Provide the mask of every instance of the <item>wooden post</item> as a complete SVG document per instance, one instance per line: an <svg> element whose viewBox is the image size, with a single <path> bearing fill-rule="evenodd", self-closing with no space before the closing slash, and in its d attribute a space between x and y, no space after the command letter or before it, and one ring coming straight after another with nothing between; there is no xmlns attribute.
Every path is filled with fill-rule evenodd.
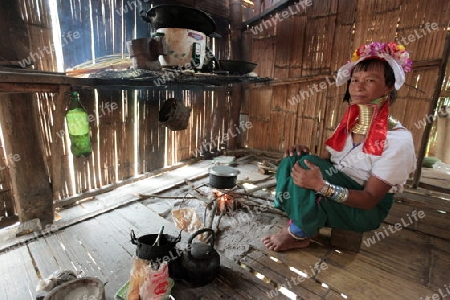
<svg viewBox="0 0 450 300"><path fill-rule="evenodd" d="M60 194L62 187L62 180L61 176L62 164L64 136L63 138L60 133L64 132L64 128L65 106L67 102L68 95L70 91L70 86L65 85L61 85L59 88L57 98L55 103L54 120L52 131L51 158L51 166L53 197L54 200L60 200L64 197Z"/></svg>
<svg viewBox="0 0 450 300"><path fill-rule="evenodd" d="M42 227L53 222L53 197L49 181L49 177L46 171L43 155L39 145L40 141L37 137L38 132L33 121L36 112L33 108L32 101L34 101L32 94L14 94L2 96L2 101L0 101L0 110L2 126L4 130L5 145L7 161L3 163L9 168L11 179L13 193L20 222L25 222L37 218L41 220Z"/></svg>
<svg viewBox="0 0 450 300"><path fill-rule="evenodd" d="M39 218L42 227L53 222L53 197L41 147L39 145L38 131L34 122L37 112L34 108L33 101L37 101L30 92L26 94L1 94L0 99L0 120L3 131L6 156L0 167L8 169L11 180L11 186L20 223ZM0 45L0 55L4 60L15 61L22 61L30 54L29 34L23 21L17 1L11 1L3 4L0 14L0 24L5 33L3 41Z"/></svg>
<svg viewBox="0 0 450 300"><path fill-rule="evenodd" d="M220 88L221 89L218 89L214 92L215 104L213 116L213 123L211 131L212 133L211 138L216 141L218 140L216 138L219 134L220 130L222 127L224 116L224 114L226 110L226 92L224 89ZM220 151L220 145L217 145L218 151Z"/></svg>
<svg viewBox="0 0 450 300"><path fill-rule="evenodd" d="M242 30L241 32L242 24L242 5L241 0L230 0L230 22L231 30L230 35L232 55L233 59L238 60L242 58Z"/></svg>
<svg viewBox="0 0 450 300"><path fill-rule="evenodd" d="M241 30L242 26L242 7L241 0L230 0L230 16L231 30L230 34L232 53L232 58L235 60L242 60L242 34ZM231 151L237 148L237 133L235 125L239 127L239 117L241 106L241 102L243 94L242 91L242 87L238 85L239 86L233 86L231 90L231 101L230 118L228 126L229 140L228 147Z"/></svg>
<svg viewBox="0 0 450 300"><path fill-rule="evenodd" d="M445 76L445 72L448 60L450 53L450 33L447 33L442 57L436 82L435 88L432 99L429 109L428 115L434 116L441 91L442 84L444 80ZM417 159L417 168L414 174L412 188L417 189L420 180L421 174L421 169L427 146L431 130L433 123L428 121L425 126L423 134L420 148Z"/></svg>

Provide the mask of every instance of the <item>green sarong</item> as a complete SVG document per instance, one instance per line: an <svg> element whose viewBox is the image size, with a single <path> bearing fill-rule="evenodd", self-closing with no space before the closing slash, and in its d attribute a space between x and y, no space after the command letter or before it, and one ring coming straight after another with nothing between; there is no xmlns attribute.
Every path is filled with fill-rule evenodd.
<svg viewBox="0 0 450 300"><path fill-rule="evenodd" d="M295 163L299 162L303 168L310 169L305 165L304 160L307 160L319 167L322 173L324 179L331 183L350 189L359 190L363 190L364 187L356 182L345 174L339 171L328 161L314 155L305 155L301 156L295 155L283 159L279 165L276 175L277 183L274 206L286 212L292 222L300 228L309 236L317 234L320 228L326 227L363 232L377 229L388 213L393 203L393 194L388 194L379 202L375 208L369 210L356 208L351 207L334 201L317 194L314 190L304 189L294 184L291 178L291 170Z"/></svg>

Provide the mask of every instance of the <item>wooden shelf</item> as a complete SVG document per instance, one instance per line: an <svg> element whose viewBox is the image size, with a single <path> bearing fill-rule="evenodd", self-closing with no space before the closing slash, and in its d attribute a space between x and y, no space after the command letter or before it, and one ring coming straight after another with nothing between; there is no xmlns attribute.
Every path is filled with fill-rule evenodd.
<svg viewBox="0 0 450 300"><path fill-rule="evenodd" d="M93 83L88 79L68 77L61 73L45 72L30 70L24 70L20 69L16 70L8 70L2 69L0 72L0 92L5 93L14 93L37 92L58 92L59 86L64 85L69 85L69 86L82 84L84 85Z"/></svg>
<svg viewBox="0 0 450 300"><path fill-rule="evenodd" d="M210 73L181 74L176 76L167 76L162 80L165 73L161 72L152 72L151 76L132 78L79 78L66 76L64 73L45 72L32 70L8 70L2 69L0 72L0 92L5 93L46 92L57 92L60 85L68 85L77 88L96 88L100 89L104 88L127 89L157 89L161 90L173 88L194 89L213 89L230 84L247 84L268 83L272 79L235 75L222 75Z"/></svg>

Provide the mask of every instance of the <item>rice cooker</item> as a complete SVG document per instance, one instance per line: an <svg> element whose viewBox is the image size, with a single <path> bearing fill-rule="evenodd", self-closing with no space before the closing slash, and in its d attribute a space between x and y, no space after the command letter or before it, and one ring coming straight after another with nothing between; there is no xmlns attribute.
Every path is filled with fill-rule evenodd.
<svg viewBox="0 0 450 300"><path fill-rule="evenodd" d="M161 33L164 37L166 47L166 54L158 56L161 66L166 67L189 68L192 66L195 69L201 69L205 60L206 46L206 35L201 32L184 28L160 28L155 31Z"/></svg>

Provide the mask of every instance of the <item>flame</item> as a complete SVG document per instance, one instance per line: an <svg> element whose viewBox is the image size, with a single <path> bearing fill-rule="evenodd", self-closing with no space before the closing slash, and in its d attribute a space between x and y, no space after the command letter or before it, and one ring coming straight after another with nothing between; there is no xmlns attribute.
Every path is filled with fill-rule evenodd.
<svg viewBox="0 0 450 300"><path fill-rule="evenodd" d="M216 197L217 200L221 202L219 202L219 206L218 208L220 212L221 212L228 209L232 209L233 205L233 198L231 195L215 190L214 193Z"/></svg>

